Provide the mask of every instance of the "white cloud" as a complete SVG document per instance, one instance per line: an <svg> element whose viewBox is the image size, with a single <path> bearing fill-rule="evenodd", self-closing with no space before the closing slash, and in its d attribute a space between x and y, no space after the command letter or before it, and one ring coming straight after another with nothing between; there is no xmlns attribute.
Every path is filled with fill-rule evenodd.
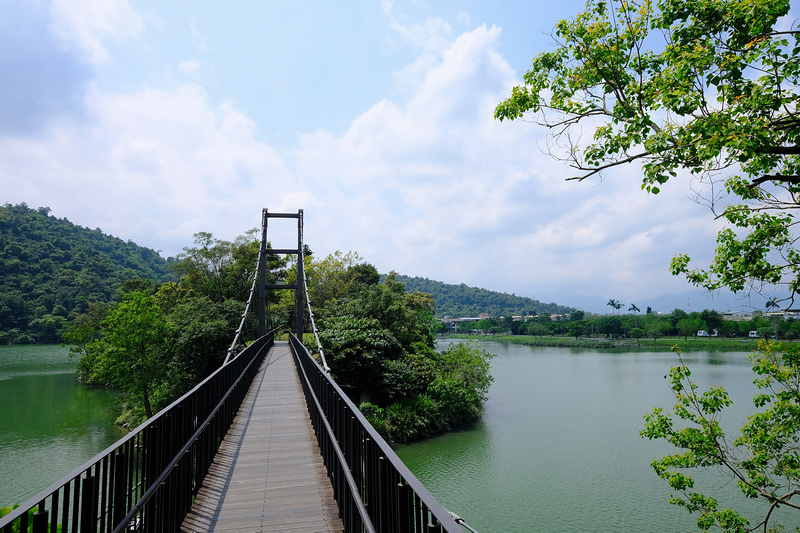
<svg viewBox="0 0 800 533"><path fill-rule="evenodd" d="M143 22L141 15L133 10L126 0L53 0L50 9L53 28L66 44L79 48L84 52L89 62L95 65L100 65L109 59L108 53L101 40L109 37L117 40L136 36L142 28Z"/></svg>
<svg viewBox="0 0 800 533"><path fill-rule="evenodd" d="M281 157L273 149L253 139L255 124L228 103L213 109L203 89L188 83L171 90L146 88L131 94L93 94L89 100L91 124L68 123L51 126L46 138L38 140L7 139L0 143L0 177L9 185L11 201L28 201L32 198L53 207L69 197L73 212L92 214L69 218L80 224L102 227L104 231L173 253L189 243L188 237L198 231L222 232L224 238L232 238L260 222L260 209L275 199L291 193L294 184Z"/></svg>
<svg viewBox="0 0 800 533"><path fill-rule="evenodd" d="M653 286L686 288L684 281L670 276L667 271L671 255L680 251L670 233L678 226L684 240L695 238L703 247L690 243L688 251L712 245L714 232L696 229L711 218L704 209L687 210L686 183L669 184L658 197L640 192L638 172L630 168L598 184L565 182L571 171L535 148L545 132L529 123L499 123L493 119L493 107L506 96L517 81L509 65L495 52L501 30L482 26L458 36L425 73L424 80L404 106L385 99L354 120L347 132L338 138L325 130L303 136L297 163L312 189L327 201L324 225L335 224L338 235L325 240L334 249L357 249L365 258L380 257L379 268L439 279L532 294L538 287L567 289L601 294L612 288L621 297L656 290ZM675 214L693 213L683 222Z"/></svg>
<svg viewBox="0 0 800 533"><path fill-rule="evenodd" d="M416 25L396 15L386 3L393 34L417 50L417 60L395 77L404 97L368 103L342 134L321 130L300 135L296 151L285 155L260 141L257 124L234 100L213 101L206 88L194 82L162 86L152 80L133 89L110 91L96 83L84 98L85 117L51 121L39 137L0 137L0 175L5 201L52 207L58 216L173 254L190 244L193 232L210 231L222 238L233 238L260 222L261 207L288 213L304 209L306 242L320 257L337 250L356 251L379 268L528 295L565 289L626 299L643 290L649 295L680 283L665 273L672 253L713 248L713 228L706 210L687 208L687 186L680 182L668 185L657 198L641 193L635 169L621 171L600 184L564 182L570 171L537 149L545 133L531 123L494 121L493 109L519 81L512 67L497 53L502 30L482 25L453 38L451 27L434 17ZM108 60L102 39L135 35L141 23L126 2L79 3L77 12L91 14L86 22L64 11L66 2L53 4L62 26L101 69ZM202 56L203 65L186 50L189 61L172 60L189 79L202 68L214 69L212 58ZM208 47L192 23L195 51ZM118 20L128 12L133 22Z"/></svg>
<svg viewBox="0 0 800 533"><path fill-rule="evenodd" d="M200 33L196 26L197 24L195 20L190 20L190 26L192 43L196 50L203 52L208 50L209 48L207 41Z"/></svg>
<svg viewBox="0 0 800 533"><path fill-rule="evenodd" d="M193 58L193 59L181 62L179 65L179 70L185 74L191 75L196 74L200 71L201 65L199 61Z"/></svg>
<svg viewBox="0 0 800 533"><path fill-rule="evenodd" d="M417 49L419 54L417 59L393 75L394 80L399 90L406 92L415 90L422 82L427 72L436 65L438 58L442 51L448 48L452 40L452 28L447 22L437 17L426 19L424 23L408 23L406 15L397 15L392 2L383 1L384 11L388 18L390 27L394 34L402 43L408 44Z"/></svg>

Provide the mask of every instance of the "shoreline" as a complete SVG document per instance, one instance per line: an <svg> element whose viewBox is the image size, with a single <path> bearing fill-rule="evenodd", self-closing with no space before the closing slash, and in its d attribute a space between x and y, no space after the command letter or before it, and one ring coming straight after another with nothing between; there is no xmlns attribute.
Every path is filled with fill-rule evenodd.
<svg viewBox="0 0 800 533"><path fill-rule="evenodd" d="M758 340L746 339L702 338L690 337L686 339L682 337L664 337L657 339L615 339L580 337L580 338L557 336L547 337L539 337L519 335L502 335L480 334L476 335L454 334L438 336L442 338L505 342L530 346L581 348L602 349L602 350L627 349L662 350L669 351L676 345L681 351L702 350L712 350L753 352L758 350Z"/></svg>

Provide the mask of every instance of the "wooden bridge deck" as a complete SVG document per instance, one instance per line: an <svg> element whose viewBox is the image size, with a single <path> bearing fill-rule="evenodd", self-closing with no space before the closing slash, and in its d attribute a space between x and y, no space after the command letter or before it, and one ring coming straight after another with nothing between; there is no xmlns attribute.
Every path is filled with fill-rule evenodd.
<svg viewBox="0 0 800 533"><path fill-rule="evenodd" d="M302 390L288 344L278 342L268 355L248 394L182 527L183 532L229 531L238 532L257 532L286 531L298 533L343 531L343 527L309 418Z"/></svg>

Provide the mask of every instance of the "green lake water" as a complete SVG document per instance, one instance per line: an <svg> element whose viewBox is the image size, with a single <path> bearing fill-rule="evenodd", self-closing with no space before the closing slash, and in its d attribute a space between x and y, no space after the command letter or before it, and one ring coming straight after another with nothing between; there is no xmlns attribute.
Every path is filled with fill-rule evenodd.
<svg viewBox="0 0 800 533"><path fill-rule="evenodd" d="M644 532L661 533L697 531L696 516L666 502L671 489L650 468L651 460L671 452L669 445L640 438L644 414L656 406L670 407L674 403L664 377L677 360L671 352L652 353L644 351L618 353L562 348L546 348L491 342L482 345L497 356L492 360L493 383L482 421L468 428L396 448L398 455L427 488L449 510L463 517L468 524L482 533L495 532ZM754 409L751 402L755 389L751 382L753 375L746 353L684 352L684 359L693 372L693 378L702 388L716 383L727 387L735 403L723 416L723 427L736 429ZM703 487L714 486L721 503L736 502L735 508L741 509L742 499L727 477L711 472L697 476ZM755 504L744 503L745 507L757 512ZM797 526L786 519L783 524Z"/></svg>
<svg viewBox="0 0 800 533"><path fill-rule="evenodd" d="M472 427L396 448L400 457L446 508L457 513L480 532L634 532L673 533L696 531L695 517L667 502L669 488L650 470L650 461L671 451L667 444L640 439L644 413L658 405L669 407L673 402L664 377L677 358L673 353L637 351L619 353L560 348L535 348L503 343L484 343L484 347L497 355L492 361L493 382L483 419ZM84 463L125 434L115 424L114 396L109 391L83 386L76 381L75 363L61 346L0 346L0 505L23 502ZM699 385L721 384L728 388L736 402L723 419L724 427L737 428L752 409L752 373L746 353L691 352L683 355ZM714 472L699 476L699 481L722 494L721 503L734 502L741 509L741 499L727 478ZM799 526L788 518L782 521L786 526Z"/></svg>
<svg viewBox="0 0 800 533"><path fill-rule="evenodd" d="M69 473L123 436L125 431L113 424L119 413L114 408L114 394L107 390L82 385L77 382L76 362L68 357L68 349L57 345L40 346L27 345L23 346L0 346L0 467L0 506L23 502Z"/></svg>

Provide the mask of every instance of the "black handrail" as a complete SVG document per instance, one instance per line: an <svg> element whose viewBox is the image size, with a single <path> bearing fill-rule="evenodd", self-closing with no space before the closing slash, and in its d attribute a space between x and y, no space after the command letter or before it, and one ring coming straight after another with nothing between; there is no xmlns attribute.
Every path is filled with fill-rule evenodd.
<svg viewBox="0 0 800 533"><path fill-rule="evenodd" d="M105 532L131 530L146 532L177 531L189 510L193 497L199 489L257 371L274 342L274 337L270 334L260 338L186 394L123 438L1 519L0 532L28 531L32 513L32 533L56 532L60 523L62 532Z"/></svg>
<svg viewBox="0 0 800 533"><path fill-rule="evenodd" d="M378 531L386 533L464 532L450 514L415 477L341 389L311 356L303 344L292 333L290 344L304 391L311 419L345 527L347 532Z"/></svg>

